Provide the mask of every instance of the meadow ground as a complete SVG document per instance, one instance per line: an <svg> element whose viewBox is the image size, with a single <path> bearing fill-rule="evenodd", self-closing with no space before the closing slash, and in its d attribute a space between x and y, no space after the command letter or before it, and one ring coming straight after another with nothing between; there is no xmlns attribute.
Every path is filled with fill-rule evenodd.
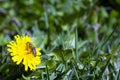
<svg viewBox="0 0 120 80"><path fill-rule="evenodd" d="M120 40L120 0L62 0L7 0L0 0L0 80L120 80Z"/></svg>

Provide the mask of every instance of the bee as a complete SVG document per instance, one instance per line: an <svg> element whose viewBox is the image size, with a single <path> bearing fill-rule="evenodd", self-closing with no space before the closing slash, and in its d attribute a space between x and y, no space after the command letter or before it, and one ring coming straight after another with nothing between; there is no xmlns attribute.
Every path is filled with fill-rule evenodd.
<svg viewBox="0 0 120 80"><path fill-rule="evenodd" d="M26 49L28 52L29 54L31 51L36 58L36 49L32 43L28 42L26 44Z"/></svg>

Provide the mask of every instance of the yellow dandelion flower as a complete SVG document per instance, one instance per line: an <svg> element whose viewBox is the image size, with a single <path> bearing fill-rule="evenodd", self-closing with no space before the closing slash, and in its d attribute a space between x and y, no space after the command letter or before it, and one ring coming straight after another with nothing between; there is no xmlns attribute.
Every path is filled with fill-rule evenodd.
<svg viewBox="0 0 120 80"><path fill-rule="evenodd" d="M30 70L36 70L36 66L41 63L40 54L41 56L40 49L35 47L31 44L32 42L31 38L28 36L27 35L23 36L16 35L15 37L14 35L15 41L10 41L8 45L7 44L8 49L7 47L8 52L10 52L10 54L12 57L13 62L15 62L18 66L21 62L25 67L25 71L29 70L27 69L30 68Z"/></svg>

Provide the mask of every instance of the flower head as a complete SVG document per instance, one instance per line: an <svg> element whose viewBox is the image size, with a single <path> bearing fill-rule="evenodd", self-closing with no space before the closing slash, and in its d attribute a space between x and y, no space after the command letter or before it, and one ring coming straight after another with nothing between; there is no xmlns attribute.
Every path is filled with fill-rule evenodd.
<svg viewBox="0 0 120 80"><path fill-rule="evenodd" d="M10 54L12 57L13 62L15 62L18 66L21 62L25 67L25 71L27 71L29 67L31 71L32 70L36 70L36 66L41 63L40 57L41 53L39 51L41 50L38 48L34 47L32 43L32 39L28 36L27 35L23 36L16 35L15 37L14 35L15 41L10 41L7 46L8 48L7 49L10 53Z"/></svg>

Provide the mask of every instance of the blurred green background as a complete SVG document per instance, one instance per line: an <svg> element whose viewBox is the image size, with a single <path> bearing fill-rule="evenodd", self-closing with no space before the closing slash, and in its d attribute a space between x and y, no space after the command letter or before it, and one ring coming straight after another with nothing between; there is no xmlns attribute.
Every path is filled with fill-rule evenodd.
<svg viewBox="0 0 120 80"><path fill-rule="evenodd" d="M0 80L119 80L120 70L119 71L120 65L120 61L119 57L120 51L119 52L120 44L120 17L119 12L120 14L120 0L63 0L0 0ZM12 41L15 34L23 35L25 34L31 36L35 45L41 49L42 55L41 57L42 61L40 65L38 66L36 71L31 71L25 72L23 68L12 63L11 57L10 56L6 49L6 45L11 39Z"/></svg>

